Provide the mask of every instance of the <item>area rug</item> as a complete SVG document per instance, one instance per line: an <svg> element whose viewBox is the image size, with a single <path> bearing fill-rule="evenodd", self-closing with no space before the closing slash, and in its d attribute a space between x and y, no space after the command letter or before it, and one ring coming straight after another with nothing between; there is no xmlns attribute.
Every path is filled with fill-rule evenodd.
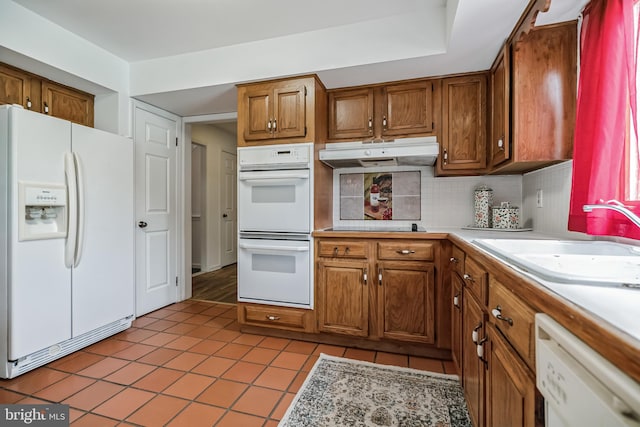
<svg viewBox="0 0 640 427"><path fill-rule="evenodd" d="M330 356L322 353L279 424L280 427L311 427L354 426L445 427L471 427L471 423L458 376L441 374L418 370L377 364Z"/></svg>

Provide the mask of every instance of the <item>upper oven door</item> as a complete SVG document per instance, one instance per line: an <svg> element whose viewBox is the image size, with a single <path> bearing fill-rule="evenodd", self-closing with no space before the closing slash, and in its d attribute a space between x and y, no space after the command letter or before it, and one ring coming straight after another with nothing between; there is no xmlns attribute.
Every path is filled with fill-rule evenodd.
<svg viewBox="0 0 640 427"><path fill-rule="evenodd" d="M238 175L238 224L240 232L253 231L311 233L311 201L312 193L309 168L299 170L241 171Z"/></svg>

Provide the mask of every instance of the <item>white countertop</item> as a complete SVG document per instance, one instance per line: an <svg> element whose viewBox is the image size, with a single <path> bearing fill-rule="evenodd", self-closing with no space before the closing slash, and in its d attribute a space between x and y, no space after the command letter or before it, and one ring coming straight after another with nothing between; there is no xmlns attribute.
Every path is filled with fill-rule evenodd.
<svg viewBox="0 0 640 427"><path fill-rule="evenodd" d="M509 263L478 246L473 245L479 250L503 263L513 269L535 281L560 296L601 318L616 328L640 341L640 289L557 283L546 281ZM533 232L519 232L511 233L491 231L485 231L454 229L427 230L431 232L447 232L471 244L476 239L547 239L570 240L565 238L559 239L555 237Z"/></svg>

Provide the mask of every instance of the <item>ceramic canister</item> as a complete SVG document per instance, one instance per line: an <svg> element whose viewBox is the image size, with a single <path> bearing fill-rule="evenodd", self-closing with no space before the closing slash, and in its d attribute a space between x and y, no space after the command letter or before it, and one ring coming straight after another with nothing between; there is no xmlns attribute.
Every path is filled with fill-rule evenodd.
<svg viewBox="0 0 640 427"><path fill-rule="evenodd" d="M493 203L493 190L486 186L480 186L474 190L474 227L483 228L487 228L491 227L491 207Z"/></svg>
<svg viewBox="0 0 640 427"><path fill-rule="evenodd" d="M499 206L493 207L492 222L493 220L493 228L502 229L515 229L519 228L519 208L515 206L511 206L509 202L502 202Z"/></svg>

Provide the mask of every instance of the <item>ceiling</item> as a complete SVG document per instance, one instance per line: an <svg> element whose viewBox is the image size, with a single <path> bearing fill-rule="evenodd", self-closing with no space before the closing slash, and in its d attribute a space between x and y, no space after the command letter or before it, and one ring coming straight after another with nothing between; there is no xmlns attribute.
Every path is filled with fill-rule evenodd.
<svg viewBox="0 0 640 427"><path fill-rule="evenodd" d="M179 87L142 89L132 96L182 116L191 116L236 111L235 84L248 80L300 74L316 73L328 88L341 87L420 77L487 70L527 4L527 0L354 0L134 0L13 0L17 3L130 63L132 70L162 61L186 59L224 51L228 61L218 63L216 67L226 68L231 77L209 82L186 81ZM263 59L249 62L250 73L234 72L232 58L247 60L242 54L252 47L267 51L283 42L308 49L288 64L276 67ZM587 0L552 0L550 11L539 16L537 24L574 20Z"/></svg>

